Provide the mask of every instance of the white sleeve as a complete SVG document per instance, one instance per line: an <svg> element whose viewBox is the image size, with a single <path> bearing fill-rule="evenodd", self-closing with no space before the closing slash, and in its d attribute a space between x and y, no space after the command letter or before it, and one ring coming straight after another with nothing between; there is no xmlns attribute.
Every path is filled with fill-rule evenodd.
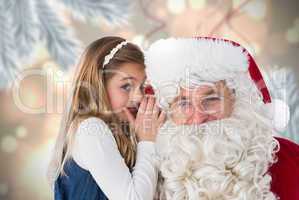
<svg viewBox="0 0 299 200"><path fill-rule="evenodd" d="M110 200L117 200L121 199L126 200L152 200L154 196L157 182L157 170L154 163L155 146L154 142L144 141L137 143L137 154L136 163L132 173L131 174L126 164L119 151L116 142L112 133L106 124L100 119L92 117L81 122L76 133L74 145L72 153L74 160L83 168L89 171L98 185Z"/></svg>

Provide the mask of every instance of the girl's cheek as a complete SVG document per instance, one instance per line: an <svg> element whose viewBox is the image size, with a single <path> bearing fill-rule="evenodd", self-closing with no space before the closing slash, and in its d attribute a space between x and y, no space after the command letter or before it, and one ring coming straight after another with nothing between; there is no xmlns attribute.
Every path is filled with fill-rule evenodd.
<svg viewBox="0 0 299 200"><path fill-rule="evenodd" d="M112 109L115 110L120 110L125 107L126 107L128 100L128 99L127 95L123 94L120 92L116 92L112 94L111 95L111 99L110 97Z"/></svg>

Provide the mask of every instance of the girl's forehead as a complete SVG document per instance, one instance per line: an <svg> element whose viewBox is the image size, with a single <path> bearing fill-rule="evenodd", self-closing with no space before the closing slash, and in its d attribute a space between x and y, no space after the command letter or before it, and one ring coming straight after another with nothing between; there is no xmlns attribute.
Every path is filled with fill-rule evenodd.
<svg viewBox="0 0 299 200"><path fill-rule="evenodd" d="M114 74L117 79L120 80L125 80L129 79L139 81L144 81L145 77L146 79L145 73L144 66L140 65L141 64L129 63L125 63L127 64L123 64L121 67L114 71L115 74Z"/></svg>

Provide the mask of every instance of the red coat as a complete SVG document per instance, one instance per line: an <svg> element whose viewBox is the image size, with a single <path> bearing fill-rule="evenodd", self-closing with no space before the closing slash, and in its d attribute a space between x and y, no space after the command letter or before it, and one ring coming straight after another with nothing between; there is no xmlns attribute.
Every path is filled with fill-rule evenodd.
<svg viewBox="0 0 299 200"><path fill-rule="evenodd" d="M280 197L280 200L299 200L299 145L296 144L286 139L280 138L276 138L280 144L280 150L277 154L278 161L269 169L269 171L272 177L271 191L279 197Z"/></svg>

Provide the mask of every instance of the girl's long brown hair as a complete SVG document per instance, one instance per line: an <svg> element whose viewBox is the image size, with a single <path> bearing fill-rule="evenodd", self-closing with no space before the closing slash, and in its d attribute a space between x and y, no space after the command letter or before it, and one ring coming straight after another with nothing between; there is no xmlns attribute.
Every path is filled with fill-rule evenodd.
<svg viewBox="0 0 299 200"><path fill-rule="evenodd" d="M120 49L103 69L104 57L110 53L110 51L120 43L124 41L124 39L119 37L105 37L95 41L88 46L83 55L80 62L75 75L72 92L70 96L70 101L63 118L59 136L56 145L56 151L48 170L52 167L52 172L48 171L48 175L57 177L60 173L64 173L63 169L64 165L70 156L71 148L73 142L75 130L81 121L89 117L97 117L102 119L110 128L117 142L118 148L128 167L132 170L135 164L136 156L136 140L126 134L127 125L123 126L121 122L111 110L111 106L109 100L106 89L106 83L113 75L112 71L120 68L125 63L136 63L144 68L144 57L142 52L136 45L129 43L124 46ZM53 172L53 168L55 168L55 172ZM128 134L131 136L135 134Z"/></svg>

